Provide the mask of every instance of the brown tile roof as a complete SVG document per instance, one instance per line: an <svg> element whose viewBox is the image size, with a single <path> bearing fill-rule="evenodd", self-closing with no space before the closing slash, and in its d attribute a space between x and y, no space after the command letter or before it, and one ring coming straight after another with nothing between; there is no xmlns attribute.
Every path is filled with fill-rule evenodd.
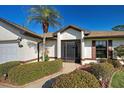
<svg viewBox="0 0 124 93"><path fill-rule="evenodd" d="M33 32L28 29L21 26L15 23L14 23L2 18L0 18L0 21L10 25L22 31L23 34L31 36L37 38L41 38L41 36Z"/></svg>
<svg viewBox="0 0 124 93"><path fill-rule="evenodd" d="M94 31L90 32L87 36L86 34L85 38L100 38L113 37L124 37L124 31L99 31L95 32Z"/></svg>
<svg viewBox="0 0 124 93"><path fill-rule="evenodd" d="M43 38L43 37L45 34L47 38L49 38L54 37L54 33L53 32L49 32L47 33L39 35Z"/></svg>

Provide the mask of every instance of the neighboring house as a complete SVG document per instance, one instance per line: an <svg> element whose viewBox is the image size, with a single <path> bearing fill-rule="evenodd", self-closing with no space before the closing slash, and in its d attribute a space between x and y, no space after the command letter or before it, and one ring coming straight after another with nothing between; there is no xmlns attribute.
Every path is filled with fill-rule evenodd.
<svg viewBox="0 0 124 93"><path fill-rule="evenodd" d="M61 58L65 60L66 61L77 62L83 64L92 62L96 62L96 59L103 58L116 58L114 55L114 47L116 47L120 45L124 45L124 32L114 31L96 31L98 32L91 31L87 31L73 25L70 25L64 28L63 28L56 32L46 34L47 38L46 43L46 47L48 51L48 55L51 61L52 60L57 58ZM42 57L42 45L43 35L38 35L16 24L10 22L4 19L0 19L0 63L17 60L23 61L27 62L28 61L39 59ZM22 44L23 46L23 47L21 46Z"/></svg>

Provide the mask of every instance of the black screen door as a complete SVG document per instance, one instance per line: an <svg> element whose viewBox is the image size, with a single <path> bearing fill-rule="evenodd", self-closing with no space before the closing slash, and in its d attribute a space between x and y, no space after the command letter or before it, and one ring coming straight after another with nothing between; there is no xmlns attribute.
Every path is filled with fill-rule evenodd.
<svg viewBox="0 0 124 93"><path fill-rule="evenodd" d="M66 42L65 49L66 49L65 52L65 56L67 60L75 60L75 42Z"/></svg>
<svg viewBox="0 0 124 93"><path fill-rule="evenodd" d="M67 61L70 61L68 60L75 62L80 60L80 42L74 41L63 41L62 44L62 48L61 52L62 54L62 58Z"/></svg>

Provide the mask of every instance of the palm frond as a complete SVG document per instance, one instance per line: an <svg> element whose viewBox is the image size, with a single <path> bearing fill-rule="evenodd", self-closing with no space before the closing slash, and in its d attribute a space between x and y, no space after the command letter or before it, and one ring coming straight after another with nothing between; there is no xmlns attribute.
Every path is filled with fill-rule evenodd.
<svg viewBox="0 0 124 93"><path fill-rule="evenodd" d="M50 6L42 5L39 6L35 5L34 7L33 5L29 11L30 16L28 18L28 23L32 22L33 21L37 23L41 23L40 24L44 23L44 22L49 24L50 26L54 27L61 26L60 21L59 23L60 18L61 20L62 18L57 10Z"/></svg>

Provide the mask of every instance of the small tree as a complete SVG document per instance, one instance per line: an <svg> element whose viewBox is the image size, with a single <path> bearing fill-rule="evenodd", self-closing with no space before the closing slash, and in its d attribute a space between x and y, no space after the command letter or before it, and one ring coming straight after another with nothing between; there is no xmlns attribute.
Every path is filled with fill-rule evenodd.
<svg viewBox="0 0 124 93"><path fill-rule="evenodd" d="M112 30L117 31L124 31L124 25L118 25L114 27L113 26Z"/></svg>
<svg viewBox="0 0 124 93"><path fill-rule="evenodd" d="M115 55L119 57L124 61L124 45L121 45L119 46L115 48L114 47L115 53Z"/></svg>

